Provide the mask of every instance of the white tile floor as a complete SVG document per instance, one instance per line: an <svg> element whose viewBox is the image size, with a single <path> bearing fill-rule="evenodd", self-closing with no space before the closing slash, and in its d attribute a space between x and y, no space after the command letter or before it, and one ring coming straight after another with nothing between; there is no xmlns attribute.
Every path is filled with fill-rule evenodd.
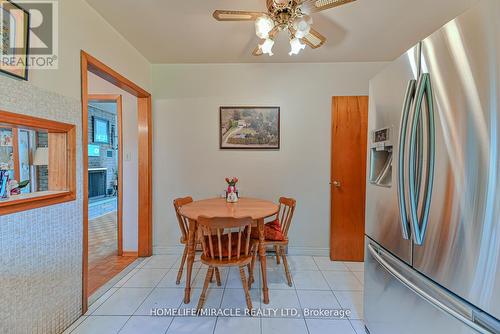
<svg viewBox="0 0 500 334"><path fill-rule="evenodd" d="M274 257L268 255L268 283L270 295L270 304L266 305L261 302L262 298L259 263L256 264L256 279L251 291L252 301L254 309L292 308L297 310L298 315L288 314L268 314L251 317L244 316L234 317L150 317L152 308L167 308L180 309L196 307L206 272L206 268L198 260L194 264L191 303L186 306L183 302L185 280L179 285L175 284L180 257L176 255L156 255L144 261L89 307L89 311L70 327L64 333L83 334L140 333L157 334L226 334L278 334L282 333L291 334L365 334L363 320L363 263L332 262L326 257L296 256L288 256L294 284L292 288L288 286L282 265L277 265ZM218 287L215 282L209 287L205 308L232 308L245 309L246 305L238 269L232 268L221 270L222 287ZM329 318L316 314L304 314L303 309L319 309L336 310L341 308L348 309L353 313L349 319Z"/></svg>

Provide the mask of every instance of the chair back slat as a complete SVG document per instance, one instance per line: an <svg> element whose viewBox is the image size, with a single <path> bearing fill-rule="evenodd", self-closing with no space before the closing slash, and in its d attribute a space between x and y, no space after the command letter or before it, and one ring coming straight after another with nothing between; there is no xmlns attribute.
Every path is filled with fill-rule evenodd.
<svg viewBox="0 0 500 334"><path fill-rule="evenodd" d="M238 228L238 234L237 251L237 259L239 259L241 252L241 228L242 227Z"/></svg>
<svg viewBox="0 0 500 334"><path fill-rule="evenodd" d="M289 234L288 233L294 213L296 206L296 200L292 198L290 198L280 197L279 202L280 202L280 206L279 211L281 213L281 217L280 221L282 232L283 233L285 237Z"/></svg>
<svg viewBox="0 0 500 334"><path fill-rule="evenodd" d="M219 258L221 261L223 257L222 254L222 246L221 233L221 229L219 228L215 229L217 230L218 248Z"/></svg>
<svg viewBox="0 0 500 334"><path fill-rule="evenodd" d="M249 253L250 239L251 238L247 238L246 241L245 250L245 254L248 254ZM251 225L250 225L247 230L246 233L251 236L251 227L252 229Z"/></svg>
<svg viewBox="0 0 500 334"><path fill-rule="evenodd" d="M251 217L239 218L208 218L202 216L198 218L199 231L201 232L202 246L207 257L216 260L223 261L227 260L229 261L235 258L238 260L243 256L250 256L251 228L253 221ZM216 249L214 243L217 242ZM204 241L208 238L208 242ZM234 251L236 247L236 254Z"/></svg>
<svg viewBox="0 0 500 334"><path fill-rule="evenodd" d="M198 240L201 240L202 248L203 249L211 249L212 247L207 246L205 239L203 235L203 231L200 229L198 229Z"/></svg>
<svg viewBox="0 0 500 334"><path fill-rule="evenodd" d="M232 233L228 233L228 259L231 260L232 252Z"/></svg>
<svg viewBox="0 0 500 334"><path fill-rule="evenodd" d="M180 216L179 210L181 207L192 202L194 202L193 201L192 197L185 197L183 198L178 198L173 201L174 208L183 240L187 241L189 229L189 222L187 218L181 215Z"/></svg>
<svg viewBox="0 0 500 334"><path fill-rule="evenodd" d="M213 245L213 241L211 235L212 234L208 234L211 236L208 238L209 242L210 252L210 256L211 258L215 258L215 255Z"/></svg>

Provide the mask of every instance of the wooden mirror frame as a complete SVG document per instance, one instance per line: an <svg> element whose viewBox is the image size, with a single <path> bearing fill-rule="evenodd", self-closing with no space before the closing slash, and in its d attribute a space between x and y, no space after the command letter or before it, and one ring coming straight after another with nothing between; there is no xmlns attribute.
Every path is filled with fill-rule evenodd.
<svg viewBox="0 0 500 334"><path fill-rule="evenodd" d="M0 110L0 118L2 127L6 127L15 129L22 128L47 131L49 139L49 190L30 193L29 196L18 195L18 198L0 201L0 216L17 212L29 210L75 200L76 198L76 129L75 125L19 114L9 112Z"/></svg>

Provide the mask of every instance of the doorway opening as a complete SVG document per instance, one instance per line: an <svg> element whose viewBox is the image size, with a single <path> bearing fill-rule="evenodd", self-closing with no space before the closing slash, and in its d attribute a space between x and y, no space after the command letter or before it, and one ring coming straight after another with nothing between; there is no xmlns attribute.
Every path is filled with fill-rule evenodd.
<svg viewBox="0 0 500 334"><path fill-rule="evenodd" d="M123 226L122 221L123 185L122 102L122 95L114 95L94 94L89 96L88 103L88 164L87 168L88 182L88 290L87 294L90 296L133 262L138 256L123 256Z"/></svg>
<svg viewBox="0 0 500 334"><path fill-rule="evenodd" d="M82 51L81 56L82 100L82 138L83 164L87 170L83 176L83 229L82 314L88 310L88 298L97 288L125 268L138 257L152 256L152 154L151 94L146 91L95 58ZM134 133L135 149L133 153L126 152L123 160L124 143L122 133L124 110L132 104L133 120L127 124L135 129ZM124 180L124 159L127 165L131 160L135 161L134 177ZM98 95L93 84L99 79L107 89L121 92L110 94L100 90ZM125 213L124 200L127 208L136 207L135 211ZM127 237L127 226L131 231Z"/></svg>

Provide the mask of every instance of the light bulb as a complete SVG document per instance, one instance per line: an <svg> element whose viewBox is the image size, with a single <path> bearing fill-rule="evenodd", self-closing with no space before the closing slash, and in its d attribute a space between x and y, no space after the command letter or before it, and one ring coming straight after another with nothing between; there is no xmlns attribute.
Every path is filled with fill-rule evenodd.
<svg viewBox="0 0 500 334"><path fill-rule="evenodd" d="M264 44L260 44L259 47L262 52L262 53L267 54L270 56L273 56L272 48L273 48L275 42L274 41L274 40L268 38L262 43Z"/></svg>
<svg viewBox="0 0 500 334"><path fill-rule="evenodd" d="M269 36L270 31L274 28L274 22L270 17L266 15L262 15L256 19L255 24L256 34L259 38L264 39L268 38Z"/></svg>
<svg viewBox="0 0 500 334"><path fill-rule="evenodd" d="M303 15L303 16L296 18L293 22L293 28L295 31L295 37L299 38L303 38L309 34L311 27L311 26L313 22L311 17L307 15Z"/></svg>
<svg viewBox="0 0 500 334"><path fill-rule="evenodd" d="M290 56L299 54L299 52L305 48L305 44L302 44L299 38L296 37L290 40L291 50L289 54Z"/></svg>

